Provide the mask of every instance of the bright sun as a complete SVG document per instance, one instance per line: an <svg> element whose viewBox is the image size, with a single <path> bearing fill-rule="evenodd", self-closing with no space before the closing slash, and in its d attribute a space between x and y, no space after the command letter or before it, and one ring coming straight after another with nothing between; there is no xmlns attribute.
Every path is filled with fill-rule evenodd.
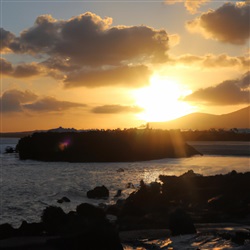
<svg viewBox="0 0 250 250"><path fill-rule="evenodd" d="M179 83L172 79L157 75L153 75L150 80L150 85L146 87L139 89L135 90L134 93L136 104L145 110L137 115L138 118L149 122L158 121L166 121L171 120L190 113L194 112L194 108L187 103L181 100L181 98L191 93L191 90L188 90L182 87Z"/></svg>

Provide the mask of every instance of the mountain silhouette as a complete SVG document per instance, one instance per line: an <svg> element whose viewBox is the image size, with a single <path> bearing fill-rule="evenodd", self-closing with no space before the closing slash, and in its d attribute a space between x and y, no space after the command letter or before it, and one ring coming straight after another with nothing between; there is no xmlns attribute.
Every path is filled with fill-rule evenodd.
<svg viewBox="0 0 250 250"><path fill-rule="evenodd" d="M226 114L221 115L217 115L202 113L194 113L166 122L152 122L149 124L151 128L156 129L191 129L206 130L212 128L218 129L221 128L225 129L238 128L238 129L243 128L250 128L250 106L244 108L234 112Z"/></svg>

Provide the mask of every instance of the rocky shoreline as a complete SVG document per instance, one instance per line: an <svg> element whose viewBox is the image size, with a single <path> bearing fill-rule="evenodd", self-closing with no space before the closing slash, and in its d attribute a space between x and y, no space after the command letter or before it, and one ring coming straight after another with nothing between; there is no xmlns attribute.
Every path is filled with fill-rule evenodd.
<svg viewBox="0 0 250 250"><path fill-rule="evenodd" d="M0 224L0 249L42 249L47 250L62 249L110 250L135 249L172 249L184 249L185 244L191 249L210 249L209 244L217 247L219 243L233 248L246 249L250 246L250 172L240 173L233 171L225 175L205 176L199 175L190 170L181 176L159 176L161 182L154 182L147 186L142 180L139 189L131 194L126 200L118 200L115 205L98 207L85 203L78 205L75 210L65 214L61 207L50 206L43 211L40 222L34 223L23 222L19 228L14 228L9 224ZM62 203L71 201L63 198Z"/></svg>

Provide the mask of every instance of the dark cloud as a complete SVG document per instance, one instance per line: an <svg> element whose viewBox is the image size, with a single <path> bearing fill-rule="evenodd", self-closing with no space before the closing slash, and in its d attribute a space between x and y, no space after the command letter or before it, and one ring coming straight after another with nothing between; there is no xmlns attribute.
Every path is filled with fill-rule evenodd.
<svg viewBox="0 0 250 250"><path fill-rule="evenodd" d="M11 76L17 78L23 78L41 75L42 74L47 75L49 74L51 70L50 69L45 67L45 65L33 62L34 63L26 63L20 64L15 66L13 65L5 59L4 58L0 58L1 68L1 73L5 75Z"/></svg>
<svg viewBox="0 0 250 250"><path fill-rule="evenodd" d="M241 88L245 89L250 87L250 71L249 71L245 73L241 79L240 77L238 84Z"/></svg>
<svg viewBox="0 0 250 250"><path fill-rule="evenodd" d="M5 30L2 28L0 28L0 49L1 53L9 52L11 51L10 46L13 41L14 41L15 37L15 35L10 32Z"/></svg>
<svg viewBox="0 0 250 250"><path fill-rule="evenodd" d="M38 17L37 18L33 26L33 27L30 28L21 32L20 37L18 37L18 41L20 45L16 47L16 52L29 53L33 54L34 53L42 54L50 52L59 38L58 31L60 29L61 23L56 21L52 16L48 15L42 15Z"/></svg>
<svg viewBox="0 0 250 250"><path fill-rule="evenodd" d="M79 70L81 69L81 65L71 63L69 59L70 58L64 58L53 56L55 57L50 57L50 58L41 63L44 67L59 71L60 72L65 72L65 73L74 71Z"/></svg>
<svg viewBox="0 0 250 250"><path fill-rule="evenodd" d="M65 87L77 87L75 86L95 87L115 85L123 85L133 87L143 86L148 84L148 80L151 72L147 67L142 65L132 67L126 66L118 67L106 70L92 71L85 71L87 72L82 71L76 72L69 74L65 80Z"/></svg>
<svg viewBox="0 0 250 250"><path fill-rule="evenodd" d="M23 64L16 66L14 71L12 75L14 77L20 78L27 77L35 76L41 74L43 71L43 69L39 64L35 63L31 63L27 64Z"/></svg>
<svg viewBox="0 0 250 250"><path fill-rule="evenodd" d="M61 101L51 97L45 97L41 99L35 94L32 92L28 90L24 91L18 90L13 89L13 90L6 90L0 98L1 106L1 112L6 113L11 113L29 111L38 112L58 112L67 110L72 108L85 107L86 105L84 104L72 102L65 101Z"/></svg>
<svg viewBox="0 0 250 250"><path fill-rule="evenodd" d="M166 54L169 48L169 37L165 30L157 30L144 25L136 26L112 26L112 18L103 18L90 12L88 12L67 20L57 20L49 15L43 15L38 17L32 27L21 32L20 36L16 37L9 32L5 30L3 40L5 49L9 48L14 53L26 53L40 58L42 60L39 65L29 64L17 66L16 70L13 74L14 77L30 76L46 72L46 74L59 79L65 79L65 84L67 87L76 86L103 86L114 84L122 84L131 87L138 85L138 80L147 84L146 76L149 76L149 70L141 64L165 62L168 58ZM111 75L112 73L117 77L116 81Z"/></svg>
<svg viewBox="0 0 250 250"><path fill-rule="evenodd" d="M7 43L14 52L21 53L44 54L63 59L68 59L72 63L79 63L82 65L94 66L101 65L118 65L125 61L140 60L161 61L165 59L168 48L168 36L165 30L156 30L150 27L144 26L122 26L110 27L112 23L112 18L102 18L92 13L88 12L65 21L57 20L48 15L39 16L32 27L20 33L20 37L15 38L15 44Z"/></svg>
<svg viewBox="0 0 250 250"><path fill-rule="evenodd" d="M222 6L216 10L210 10L194 20L187 23L187 28L192 32L197 32L203 34L205 37L215 39L225 43L238 44L240 45L246 43L250 37L250 20L249 22L250 14L250 5L241 3L237 4L227 3Z"/></svg>
<svg viewBox="0 0 250 250"><path fill-rule="evenodd" d="M0 58L0 63L1 67L0 69L0 73L4 75L8 75L12 74L13 70L13 68L12 64L5 59L4 58Z"/></svg>
<svg viewBox="0 0 250 250"><path fill-rule="evenodd" d="M137 106L132 106L114 105L104 105L102 106L98 106L92 109L91 111L92 113L103 114L109 114L126 113L138 113L142 111L143 111L143 109Z"/></svg>
<svg viewBox="0 0 250 250"><path fill-rule="evenodd" d="M72 108L85 107L86 105L84 104L71 102L65 101L60 101L54 98L50 97L45 97L45 98L38 100L32 103L26 104L23 105L23 108L30 111L37 112L59 112L67 110Z"/></svg>
<svg viewBox="0 0 250 250"><path fill-rule="evenodd" d="M174 58L170 58L169 62L175 63L176 64L191 65L195 64L201 67L211 68L226 67L237 67L241 68L245 70L249 69L250 61L250 60L249 56L244 56L232 57L225 54L216 55L212 54L207 54L203 56L199 56L190 54L184 54L184 55Z"/></svg>
<svg viewBox="0 0 250 250"><path fill-rule="evenodd" d="M185 98L185 101L203 102L210 105L230 105L248 103L249 105L250 99L250 71L246 73L240 78L235 80L228 80L221 83L213 87L209 87L204 89L200 89L189 95Z"/></svg>
<svg viewBox="0 0 250 250"><path fill-rule="evenodd" d="M9 90L4 92L1 97L0 99L1 105L1 112L5 113L6 112L21 112L22 110L22 103L25 103L30 102L36 100L38 96L30 91L27 90L25 91L16 90L12 89L14 90Z"/></svg>

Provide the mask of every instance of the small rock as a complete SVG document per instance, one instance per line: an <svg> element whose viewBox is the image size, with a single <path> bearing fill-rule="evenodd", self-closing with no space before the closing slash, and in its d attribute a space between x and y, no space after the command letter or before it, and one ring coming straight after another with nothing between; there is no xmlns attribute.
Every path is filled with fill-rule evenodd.
<svg viewBox="0 0 250 250"><path fill-rule="evenodd" d="M70 199L66 197L62 197L61 199L57 200L57 203L70 202Z"/></svg>
<svg viewBox="0 0 250 250"><path fill-rule="evenodd" d="M87 197L90 198L105 198L109 197L109 190L103 185L104 186L99 186L94 188L93 190L89 190L87 193Z"/></svg>
<svg viewBox="0 0 250 250"><path fill-rule="evenodd" d="M119 172L124 172L124 169L122 168L120 168L116 171Z"/></svg>
<svg viewBox="0 0 250 250"><path fill-rule="evenodd" d="M118 190L117 191L117 192L115 196L114 197L116 198L121 196L122 190L120 189Z"/></svg>
<svg viewBox="0 0 250 250"><path fill-rule="evenodd" d="M135 188L133 184L133 183L130 182L126 184L126 188Z"/></svg>

